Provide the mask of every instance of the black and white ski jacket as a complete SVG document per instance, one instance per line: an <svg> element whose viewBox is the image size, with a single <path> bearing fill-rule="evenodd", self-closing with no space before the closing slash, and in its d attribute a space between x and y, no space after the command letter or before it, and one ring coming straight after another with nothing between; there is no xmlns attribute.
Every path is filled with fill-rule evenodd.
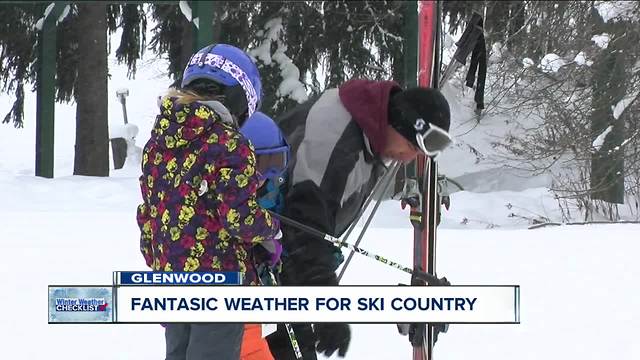
<svg viewBox="0 0 640 360"><path fill-rule="evenodd" d="M379 82L364 80L352 80L337 88L327 90L318 97L298 106L277 119L291 147L291 157L288 173L288 181L283 215L336 237L341 236L353 221L385 169L383 162L376 154L384 147L388 117L388 100L391 93L400 89L394 82ZM336 255L341 253L330 243L298 229L283 225L283 242L289 265L296 274L311 267L333 272L337 266ZM309 283L304 277L289 281L289 285Z"/></svg>

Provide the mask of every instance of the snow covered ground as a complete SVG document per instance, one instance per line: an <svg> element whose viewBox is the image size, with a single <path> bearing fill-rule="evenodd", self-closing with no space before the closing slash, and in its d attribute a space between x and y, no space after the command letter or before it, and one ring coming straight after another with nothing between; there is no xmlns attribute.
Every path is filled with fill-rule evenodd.
<svg viewBox="0 0 640 360"><path fill-rule="evenodd" d="M496 176L495 168L475 162L475 157L463 148L443 156L443 166L454 176L468 176L474 190L452 194L452 209L445 212L438 240L438 272L455 284L483 285L492 284L521 284L521 325L453 325L436 346L437 359L640 359L640 348L636 339L640 318L640 291L636 286L639 275L640 225L569 226L527 230L528 222L522 218L543 216L559 221L557 205L540 179L528 181L506 176ZM58 105L56 115L56 179L34 178L35 138L35 95L27 94L25 129L16 130L10 125L0 125L0 198L4 206L0 207L0 252L4 255L0 267L0 359L163 359L163 331L159 325L48 325L45 287L50 284L110 284L113 270L146 270L138 248L138 230L135 220L135 208L139 201L136 166L116 171L108 179L72 176L75 112L73 105ZM165 63L146 57L134 82L126 79L126 70L112 62L109 105L110 125L114 128L122 124L120 105L115 96L115 89L127 87L131 93L128 102L129 121L140 127L139 146L145 142L154 119L155 99L170 82L163 74ZM406 213L394 202L384 202L362 244L363 249L411 264L411 230ZM353 339L347 359L408 359L411 350L407 339L399 336L394 325L353 325ZM357 255L342 281L346 284L393 284L410 281L407 275ZM463 138L476 147L489 147L488 140L501 126L489 120ZM471 117L467 98L461 98L454 114L454 124L464 124L465 116ZM0 95L0 113L4 114L12 103L6 95Z"/></svg>
<svg viewBox="0 0 640 360"><path fill-rule="evenodd" d="M638 260L640 227L632 225L571 226L531 230L509 223L511 219L502 217L498 205L519 195L535 203L534 190L522 193L453 194L453 203L459 214L447 213L439 237L437 270L455 284L521 284L522 323L518 325L455 325L438 341L438 359L534 359L601 358L638 359L640 352L635 338L640 318L640 295L636 287L640 266ZM52 180L3 172L0 176L0 197L5 205L0 210L0 252L5 255L0 267L0 324L0 336L3 340L0 358L29 359L85 359L90 352L93 359L161 359L163 355L163 334L159 325L47 325L46 288L48 284L109 284L113 270L145 270L145 265L138 251L138 231L135 221L135 207L138 201L138 190L135 176L100 179L67 176ZM383 204L361 246L410 265L411 232L405 215L394 202ZM353 325L353 339L348 359L407 359L410 353L407 340L399 335L393 325ZM356 256L344 279L345 284L392 284L409 281L409 276L368 259ZM470 229L457 224L459 216L478 217L483 214L495 213L485 219L502 226L491 230L469 224ZM68 339L73 339L73 346L62 345ZM89 351L104 348L96 354Z"/></svg>

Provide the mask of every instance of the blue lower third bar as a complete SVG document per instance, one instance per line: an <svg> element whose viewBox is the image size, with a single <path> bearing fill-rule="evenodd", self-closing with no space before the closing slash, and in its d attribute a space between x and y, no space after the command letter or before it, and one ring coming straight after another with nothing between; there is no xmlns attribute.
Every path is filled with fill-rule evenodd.
<svg viewBox="0 0 640 360"><path fill-rule="evenodd" d="M238 272L153 272L149 271L145 272L130 272L117 272L115 277L116 281L116 285L134 285L138 286L143 285L242 285L242 273Z"/></svg>

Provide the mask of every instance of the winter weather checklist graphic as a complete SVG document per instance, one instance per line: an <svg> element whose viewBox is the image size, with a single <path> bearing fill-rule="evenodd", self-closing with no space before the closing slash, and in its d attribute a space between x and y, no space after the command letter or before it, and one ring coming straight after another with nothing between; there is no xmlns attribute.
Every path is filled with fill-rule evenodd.
<svg viewBox="0 0 640 360"><path fill-rule="evenodd" d="M113 287L85 286L87 287L49 287L48 301L49 323L111 323L113 320Z"/></svg>

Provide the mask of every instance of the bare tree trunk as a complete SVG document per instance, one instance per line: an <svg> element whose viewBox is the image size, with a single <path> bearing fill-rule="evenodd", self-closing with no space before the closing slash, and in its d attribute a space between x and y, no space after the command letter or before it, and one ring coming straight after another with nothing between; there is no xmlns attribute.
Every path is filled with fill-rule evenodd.
<svg viewBox="0 0 640 360"><path fill-rule="evenodd" d="M76 98L77 103L76 118L76 142L75 146L74 175L103 176L109 176L109 162L108 115L107 50L107 2L81 2L77 4L78 10L78 59L79 57Z"/></svg>
<svg viewBox="0 0 640 360"><path fill-rule="evenodd" d="M624 25L607 25L597 21L594 28L597 33L607 31L612 37L608 47L604 49L596 61L592 83L592 102L593 108L591 122L592 140L596 138L610 127L610 131L599 150L592 154L591 179L592 198L612 203L624 203L624 151L620 151L619 147L624 140L624 115L615 120L612 108L624 98L627 88L625 50L630 45L626 40Z"/></svg>

